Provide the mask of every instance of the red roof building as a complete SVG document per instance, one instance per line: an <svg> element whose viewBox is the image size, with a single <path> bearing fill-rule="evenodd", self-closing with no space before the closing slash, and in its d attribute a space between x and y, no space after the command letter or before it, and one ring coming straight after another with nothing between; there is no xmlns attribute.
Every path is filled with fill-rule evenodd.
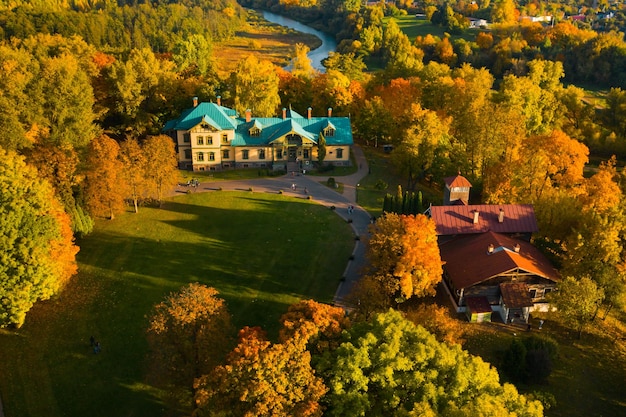
<svg viewBox="0 0 626 417"><path fill-rule="evenodd" d="M533 205L516 205L508 204L504 205L430 206L430 216L435 222L438 236L448 236L483 233L490 231L508 234L530 234L538 231Z"/></svg>

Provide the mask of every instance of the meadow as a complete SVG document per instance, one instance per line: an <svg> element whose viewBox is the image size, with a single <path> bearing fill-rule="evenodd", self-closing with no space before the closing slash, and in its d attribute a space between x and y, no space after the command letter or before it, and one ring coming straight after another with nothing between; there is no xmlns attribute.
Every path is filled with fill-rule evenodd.
<svg viewBox="0 0 626 417"><path fill-rule="evenodd" d="M112 221L99 221L93 234L80 241L79 273L56 299L37 304L29 314L25 324L20 330L0 330L0 351L4 353L0 366L0 389L6 416L148 416L163 415L164 407L159 401L159 392L145 382L147 345L145 332L152 306L162 300L164 296L190 282L198 282L215 287L226 301L236 326L261 326L276 338L279 318L289 305L301 299L311 298L330 303L354 245L351 228L333 212L309 200L290 198L282 195L219 191L184 195L167 200L162 208L141 208L138 214L125 213ZM91 334L102 344L102 353L94 355L89 344Z"/></svg>

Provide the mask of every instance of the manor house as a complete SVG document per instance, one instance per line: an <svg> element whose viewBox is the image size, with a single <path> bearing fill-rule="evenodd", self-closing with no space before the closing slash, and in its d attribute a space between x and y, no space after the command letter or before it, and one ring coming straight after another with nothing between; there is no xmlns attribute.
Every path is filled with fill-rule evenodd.
<svg viewBox="0 0 626 417"><path fill-rule="evenodd" d="M332 109L328 108L326 117L312 117L312 109L308 107L306 116L301 115L290 109L283 109L281 117L262 118L254 117L249 109L242 118L235 110L221 105L221 101L218 96L217 103L209 102L198 103L198 98L193 98L193 107L183 111L180 117L167 122L163 131L172 137L176 144L179 168L197 171L211 171L236 168L263 168L287 171L313 168L313 163L319 161L318 152L321 140L324 144L326 152L323 163L337 165L350 165L350 147L353 143L352 131L349 117L332 117Z"/></svg>

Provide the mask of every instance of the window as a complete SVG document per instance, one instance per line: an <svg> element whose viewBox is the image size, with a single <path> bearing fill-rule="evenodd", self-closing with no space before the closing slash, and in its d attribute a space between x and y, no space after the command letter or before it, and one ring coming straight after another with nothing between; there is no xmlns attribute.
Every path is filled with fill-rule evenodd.
<svg viewBox="0 0 626 417"><path fill-rule="evenodd" d="M308 159L309 159L309 151L308 149L304 149L303 152L303 158Z"/></svg>
<svg viewBox="0 0 626 417"><path fill-rule="evenodd" d="M343 150L342 148L338 148L337 151L336 155L337 159L339 159L343 158Z"/></svg>
<svg viewBox="0 0 626 417"><path fill-rule="evenodd" d="M261 133L261 130L257 128L252 128L250 131L250 136L255 137L259 137Z"/></svg>
<svg viewBox="0 0 626 417"><path fill-rule="evenodd" d="M207 145L212 145L213 143L213 138L211 137L207 137Z"/></svg>
<svg viewBox="0 0 626 417"><path fill-rule="evenodd" d="M197 139L197 145L204 145L204 138L202 136L198 136Z"/></svg>
<svg viewBox="0 0 626 417"><path fill-rule="evenodd" d="M279 149L279 150L276 151L276 158L278 159L282 159L283 157L283 151Z"/></svg>
<svg viewBox="0 0 626 417"><path fill-rule="evenodd" d="M536 289L532 289L528 292L530 292L530 296L532 299L536 298L537 294L537 290Z"/></svg>
<svg viewBox="0 0 626 417"><path fill-rule="evenodd" d="M204 161L204 153L202 152L198 152L197 155L197 161Z"/></svg>
<svg viewBox="0 0 626 417"><path fill-rule="evenodd" d="M191 159L192 157L192 153L190 149L185 149L184 152L184 158L187 159Z"/></svg>
<svg viewBox="0 0 626 417"><path fill-rule="evenodd" d="M223 159L229 159L229 150L224 150L223 149L222 154Z"/></svg>
<svg viewBox="0 0 626 417"><path fill-rule="evenodd" d="M190 135L189 133L185 133L183 136L183 142L188 143L190 142Z"/></svg>
<svg viewBox="0 0 626 417"><path fill-rule="evenodd" d="M265 151L264 149L260 149L258 152L258 158L262 160L263 159L265 159Z"/></svg>
<svg viewBox="0 0 626 417"><path fill-rule="evenodd" d="M228 135L226 134L222 134L222 143L228 143Z"/></svg>
<svg viewBox="0 0 626 417"><path fill-rule="evenodd" d="M324 136L329 137L333 137L335 134L335 129L331 127L326 127L328 128L324 129Z"/></svg>
<svg viewBox="0 0 626 417"><path fill-rule="evenodd" d="M246 160L249 159L249 150L242 150L242 159Z"/></svg>
<svg viewBox="0 0 626 417"><path fill-rule="evenodd" d="M215 159L215 153L213 152L209 152L209 161L214 161Z"/></svg>
<svg viewBox="0 0 626 417"><path fill-rule="evenodd" d="M552 292L552 288L545 288L544 293L544 297L545 297Z"/></svg>

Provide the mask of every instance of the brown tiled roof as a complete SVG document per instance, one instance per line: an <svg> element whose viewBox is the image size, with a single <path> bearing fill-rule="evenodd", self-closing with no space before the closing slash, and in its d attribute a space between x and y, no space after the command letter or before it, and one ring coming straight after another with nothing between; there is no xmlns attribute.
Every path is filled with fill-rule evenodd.
<svg viewBox="0 0 626 417"><path fill-rule="evenodd" d="M445 262L444 268L456 289L467 288L497 276L517 269L554 281L559 280L559 274L544 255L530 243L492 232L487 232L479 235L461 236L440 246L441 259ZM489 245L493 245L494 249L493 253L488 253ZM519 252L514 252L515 245L519 245Z"/></svg>
<svg viewBox="0 0 626 417"><path fill-rule="evenodd" d="M437 235L449 235L483 233L489 231L500 233L532 233L538 231L533 205L511 205L469 205L435 206L430 207L431 218L436 222ZM479 212L479 219L477 224L473 223L475 210ZM499 215L501 208L504 213L503 222L499 223Z"/></svg>
<svg viewBox="0 0 626 417"><path fill-rule="evenodd" d="M471 183L464 177L459 174L459 175L448 177L444 179L445 184L450 188L453 187L472 187Z"/></svg>
<svg viewBox="0 0 626 417"><path fill-rule="evenodd" d="M534 305L530 296L528 286L524 283L500 283L500 289L504 304L509 308L516 308L529 307Z"/></svg>

